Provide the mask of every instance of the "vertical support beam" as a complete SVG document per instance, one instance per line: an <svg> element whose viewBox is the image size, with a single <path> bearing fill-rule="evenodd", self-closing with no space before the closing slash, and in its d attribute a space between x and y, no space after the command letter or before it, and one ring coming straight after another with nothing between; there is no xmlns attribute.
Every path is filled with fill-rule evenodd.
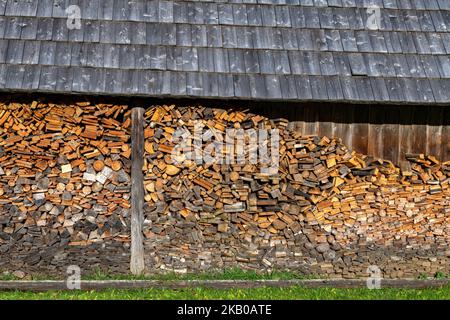
<svg viewBox="0 0 450 320"><path fill-rule="evenodd" d="M143 210L144 200L143 173L142 171L144 159L144 108L132 108L131 113L132 131L131 136L132 154L131 159L132 163L131 172L131 253L130 270L132 274L138 275L143 273L145 268L144 258L143 237L142 229L143 223Z"/></svg>

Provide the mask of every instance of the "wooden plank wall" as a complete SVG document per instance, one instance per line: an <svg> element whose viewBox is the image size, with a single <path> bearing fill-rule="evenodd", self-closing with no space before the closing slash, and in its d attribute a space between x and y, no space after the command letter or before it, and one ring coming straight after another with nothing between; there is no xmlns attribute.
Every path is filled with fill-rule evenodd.
<svg viewBox="0 0 450 320"><path fill-rule="evenodd" d="M301 104L303 105L266 106L251 108L251 111L260 113L271 118L286 118L293 122L291 126L307 135L314 134L341 138L346 145L360 153L367 154L390 160L406 169L408 168L408 164L404 157L405 153L423 153L435 156L442 161L450 161L450 106L413 106L338 104Z"/></svg>

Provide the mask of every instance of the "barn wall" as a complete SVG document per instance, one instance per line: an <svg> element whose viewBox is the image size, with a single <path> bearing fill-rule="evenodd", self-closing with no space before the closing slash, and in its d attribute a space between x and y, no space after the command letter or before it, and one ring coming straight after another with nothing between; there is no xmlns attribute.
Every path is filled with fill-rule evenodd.
<svg viewBox="0 0 450 320"><path fill-rule="evenodd" d="M286 118L293 122L292 126L307 135L323 135L341 138L345 144L358 152L390 160L406 169L408 164L404 157L405 153L423 153L435 156L442 161L450 161L450 107L436 106L393 106L342 104L306 104L298 106L290 105L274 108L270 106L257 107L258 111L271 118L282 117Z"/></svg>

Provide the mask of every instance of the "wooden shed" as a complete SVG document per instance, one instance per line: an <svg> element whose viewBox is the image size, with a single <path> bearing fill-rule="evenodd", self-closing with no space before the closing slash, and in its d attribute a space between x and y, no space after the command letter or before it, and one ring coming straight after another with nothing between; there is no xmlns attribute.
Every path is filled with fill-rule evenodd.
<svg viewBox="0 0 450 320"><path fill-rule="evenodd" d="M0 0L0 91L5 92L74 94L137 97L180 98L234 104L238 100L269 116L288 118L303 133L341 137L345 143L359 152L370 154L402 163L405 153L430 153L442 160L450 160L450 0L313 0L163 1L93 0L89 1L43 0L18 1L14 0Z"/></svg>

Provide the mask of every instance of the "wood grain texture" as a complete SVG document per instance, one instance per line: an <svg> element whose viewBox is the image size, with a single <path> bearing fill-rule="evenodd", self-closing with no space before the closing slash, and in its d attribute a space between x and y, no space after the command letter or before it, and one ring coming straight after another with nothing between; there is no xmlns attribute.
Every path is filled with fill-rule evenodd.
<svg viewBox="0 0 450 320"><path fill-rule="evenodd" d="M144 259L143 236L142 230L143 222L144 188L143 183L143 174L142 170L143 166L144 140L144 133L143 129L144 121L143 116L144 108L133 108L131 113L132 119L132 159L131 178L132 182L131 189L131 251L130 270L133 274L138 275L143 273L145 266Z"/></svg>

